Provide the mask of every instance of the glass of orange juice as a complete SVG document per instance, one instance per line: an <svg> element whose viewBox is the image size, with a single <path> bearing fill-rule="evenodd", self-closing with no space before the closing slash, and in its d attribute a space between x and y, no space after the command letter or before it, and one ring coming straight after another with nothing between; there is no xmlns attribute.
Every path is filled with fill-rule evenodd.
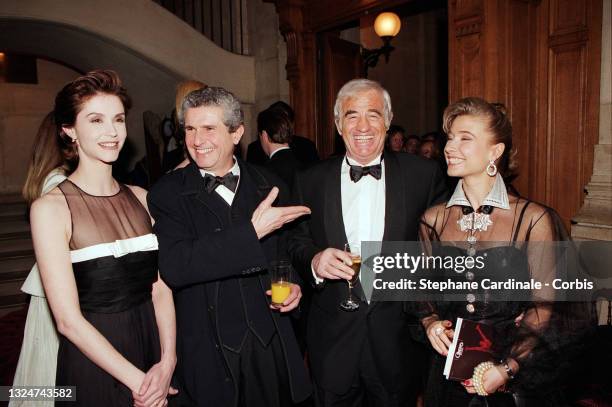
<svg viewBox="0 0 612 407"><path fill-rule="evenodd" d="M286 260L271 262L271 302L274 307L282 307L284 302L290 294L291 288L291 281L292 267L290 262Z"/></svg>

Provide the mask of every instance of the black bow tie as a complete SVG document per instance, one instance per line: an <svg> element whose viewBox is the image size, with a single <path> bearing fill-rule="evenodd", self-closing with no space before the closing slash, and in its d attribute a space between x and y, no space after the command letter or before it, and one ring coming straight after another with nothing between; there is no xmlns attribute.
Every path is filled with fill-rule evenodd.
<svg viewBox="0 0 612 407"><path fill-rule="evenodd" d="M370 175L377 180L380 180L382 175L382 168L381 163L374 165L370 166L366 166L352 165L349 163L347 158L347 163L350 167L350 177L353 182L358 182L363 176Z"/></svg>
<svg viewBox="0 0 612 407"><path fill-rule="evenodd" d="M204 178L205 186L206 191L209 193L213 192L219 185L223 185L233 192L235 193L239 178L239 175L235 175L230 172L222 177L218 176L214 176L210 174L205 174Z"/></svg>
<svg viewBox="0 0 612 407"><path fill-rule="evenodd" d="M481 205L476 212L479 213L487 214L491 214L494 208L493 206L489 205ZM462 213L465 215L471 214L475 210L470 206L462 206Z"/></svg>

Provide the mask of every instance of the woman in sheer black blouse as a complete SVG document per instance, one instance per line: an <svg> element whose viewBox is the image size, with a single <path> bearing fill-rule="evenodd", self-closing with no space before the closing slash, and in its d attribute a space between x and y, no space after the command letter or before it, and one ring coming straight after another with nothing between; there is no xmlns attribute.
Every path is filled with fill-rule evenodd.
<svg viewBox="0 0 612 407"><path fill-rule="evenodd" d="M530 301L495 301L486 293L481 292L465 295L463 301L435 301L418 304L418 313L435 353L432 359L426 393L426 406L529 405L564 405L563 397L557 385L559 356L574 338L575 325L586 321L568 313L569 307L553 302L555 294L549 288L534 294ZM494 265L496 275L521 280L549 281L554 277L557 257L552 244L543 243L567 239L563 225L553 210L519 196L505 185L516 173L512 143L512 128L503 106L489 103L479 98L466 98L447 106L444 115L444 129L449 137L444 151L449 175L460 180L450 200L427 210L422 219L420 236L426 250L435 254L437 250L473 255L487 251L487 265ZM472 379L461 382L448 381L443 377L444 362L454 335L453 325L458 317L492 325L498 334L498 363L486 366L479 384ZM477 281L480 276L468 271L457 278Z"/></svg>

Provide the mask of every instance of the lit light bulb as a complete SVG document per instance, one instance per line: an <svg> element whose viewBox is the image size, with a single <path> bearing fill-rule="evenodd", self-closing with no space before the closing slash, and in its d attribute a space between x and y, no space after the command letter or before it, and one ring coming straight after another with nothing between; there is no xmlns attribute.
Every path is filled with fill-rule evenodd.
<svg viewBox="0 0 612 407"><path fill-rule="evenodd" d="M399 33L401 26L401 21L397 14L390 12L383 12L376 17L374 24L374 29L376 33L379 37L395 37Z"/></svg>

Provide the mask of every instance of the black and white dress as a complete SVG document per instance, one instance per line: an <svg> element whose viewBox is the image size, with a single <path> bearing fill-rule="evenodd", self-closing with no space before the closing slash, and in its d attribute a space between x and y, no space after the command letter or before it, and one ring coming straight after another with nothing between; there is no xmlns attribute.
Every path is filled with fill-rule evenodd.
<svg viewBox="0 0 612 407"><path fill-rule="evenodd" d="M66 200L71 214L72 232L70 243L70 254L79 297L80 308L85 318L111 343L113 347L138 368L145 372L160 359L160 342L151 295L153 283L157 280L157 243L147 211L128 187L121 185L119 192L111 196L94 196L86 193L68 179L58 185ZM130 390L87 358L71 341L60 335L57 363L56 386L76 386L76 402L56 403L56 405L83 406L133 406L133 401Z"/></svg>

